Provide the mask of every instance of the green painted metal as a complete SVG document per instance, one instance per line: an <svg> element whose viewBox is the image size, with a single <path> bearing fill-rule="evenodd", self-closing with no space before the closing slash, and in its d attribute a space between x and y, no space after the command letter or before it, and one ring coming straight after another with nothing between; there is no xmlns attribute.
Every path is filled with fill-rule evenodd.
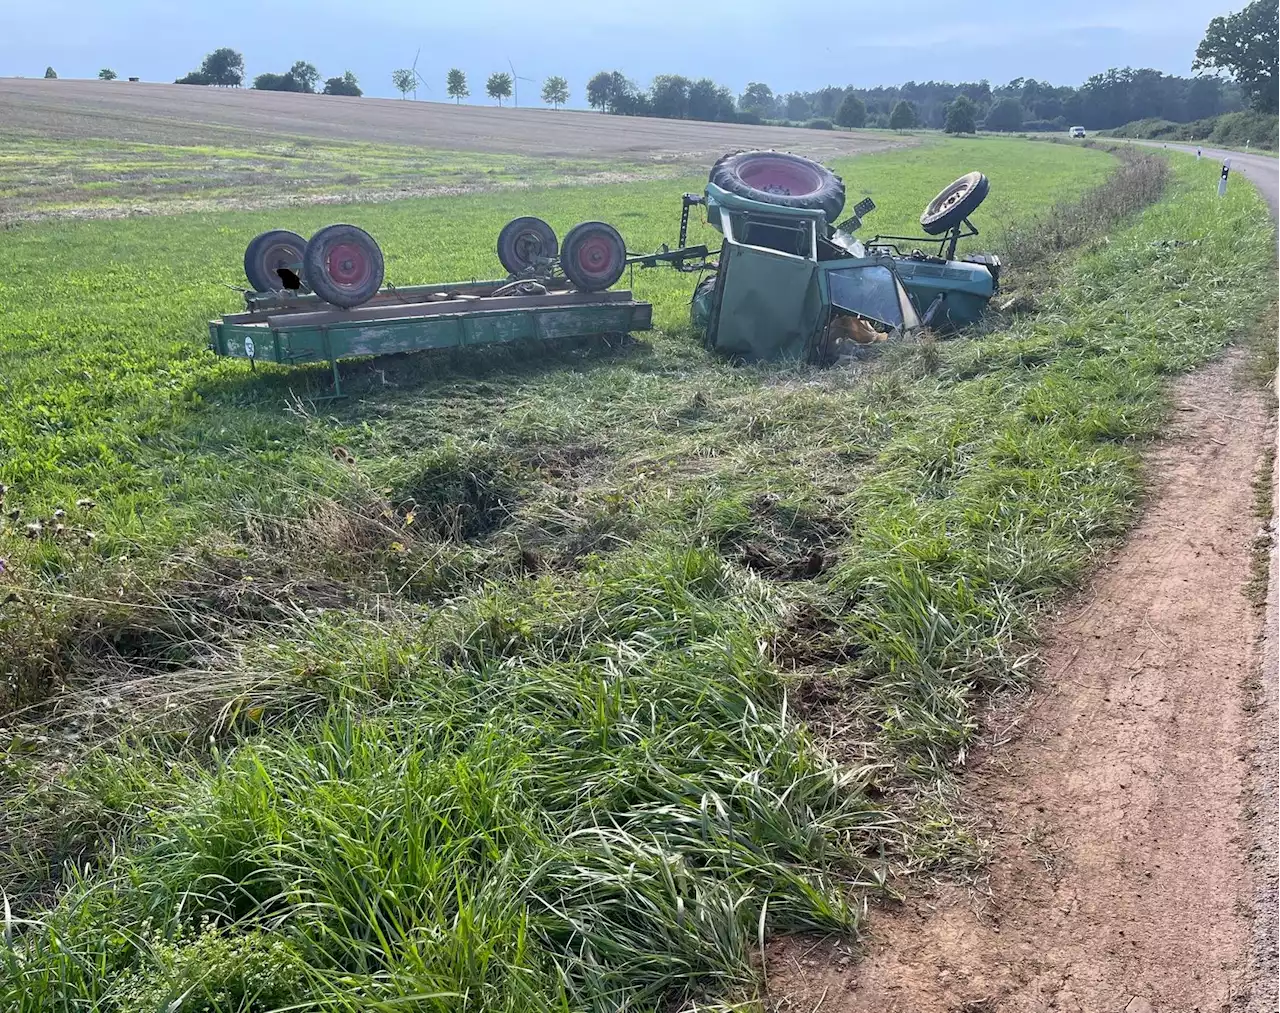
<svg viewBox="0 0 1280 1013"><path fill-rule="evenodd" d="M399 289L391 300L385 291L372 303L355 310L338 310L310 297L280 297L249 301L250 311L209 322L210 350L219 355L287 365L329 361L335 370L337 360L436 349L459 348L527 341L543 341L604 334L623 334L652 328L652 305L631 299L629 292L584 293L566 292L514 297L481 297L465 292L506 283L475 283L469 286L424 286L415 291ZM460 296L443 301L426 301L425 295L444 293Z"/></svg>
<svg viewBox="0 0 1280 1013"><path fill-rule="evenodd" d="M822 211L781 208L732 195L708 184L708 215L715 211L717 224L724 236L714 290L696 293L690 314L695 326L704 325L706 346L737 358L770 361L820 361L827 352L827 333L833 314L850 314L877 322L896 334L919 327L919 316L889 257L870 255L857 243L853 250L835 247L828 238Z"/></svg>
<svg viewBox="0 0 1280 1013"><path fill-rule="evenodd" d="M488 310L370 322L360 321L294 326L283 324L210 322L211 350L220 355L287 364L371 356L431 349L437 349L648 330L651 326L651 305L629 301L620 303L544 309Z"/></svg>
<svg viewBox="0 0 1280 1013"><path fill-rule="evenodd" d="M714 335L713 348L732 356L755 360L804 360L809 358L822 321L823 309L815 262L765 249L754 248L726 240L721 252L720 285L722 296L713 312L709 333Z"/></svg>
<svg viewBox="0 0 1280 1013"><path fill-rule="evenodd" d="M945 296L941 313L933 322L939 326L945 321L958 328L974 323L982 314L996 290L996 283L991 271L981 264L953 260L942 264L903 257L893 259L893 267L923 315L938 296Z"/></svg>
<svg viewBox="0 0 1280 1013"><path fill-rule="evenodd" d="M704 332L707 346L741 358L772 360L795 359L814 361L822 356L826 331L834 313L846 313L872 320L899 334L920 326L922 318L932 309L929 325L961 327L976 321L997 289L998 260L988 257L995 270L983 263L903 255L887 244L863 244L850 233L829 225L822 210L791 208L748 199L708 183L704 194L708 222L725 235L715 289L695 293L690 315L696 327ZM857 228L861 214L875 209L869 201L861 203L845 226Z"/></svg>

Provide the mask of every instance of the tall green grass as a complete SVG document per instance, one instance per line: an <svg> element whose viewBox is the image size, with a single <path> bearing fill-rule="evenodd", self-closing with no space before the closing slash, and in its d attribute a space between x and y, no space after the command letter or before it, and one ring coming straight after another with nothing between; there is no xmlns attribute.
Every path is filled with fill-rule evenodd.
<svg viewBox="0 0 1280 1013"><path fill-rule="evenodd" d="M1084 575L1095 550L1126 528L1139 497L1139 451L1163 419L1165 384L1250 328L1272 296L1275 237L1244 187L1217 200L1213 167L1180 160L1168 197L1061 268L1058 288L1007 329L957 342L893 349L872 369L728 368L677 335L614 351L567 350L541 367L500 356L468 365L401 364L365 381L357 405L329 409L285 399L281 378L257 378L252 392L277 391L281 407L255 405L228 369L211 419L155 432L113 497L149 487L154 466L179 486L172 496L232 505L240 524L131 528L119 505L99 503L128 532L98 539L141 561L121 600L157 610L98 607L96 635L123 645L90 695L63 695L40 731L20 729L5 760L14 837L0 1003L15 1010L670 1009L753 1001L760 989L759 942L772 933L811 929L857 934L864 904L916 869L968 858L969 831L934 798L974 739L977 709L991 691L1026 680L1038 608ZM73 549L41 543L34 560L85 598L92 575ZM759 570L764 554L820 561L799 580ZM141 569L148 545L189 538L160 569ZM85 727L124 729L99 749L76 745Z"/></svg>

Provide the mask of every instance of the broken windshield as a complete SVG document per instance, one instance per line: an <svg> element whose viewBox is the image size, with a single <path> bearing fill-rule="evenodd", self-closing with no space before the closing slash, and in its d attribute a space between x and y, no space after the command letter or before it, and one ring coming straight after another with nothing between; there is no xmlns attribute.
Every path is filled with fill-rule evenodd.
<svg viewBox="0 0 1280 1013"><path fill-rule="evenodd" d="M894 328L901 327L910 328L918 325L918 320L906 294L891 269L882 265L870 265L829 271L830 302L835 308L867 318Z"/></svg>

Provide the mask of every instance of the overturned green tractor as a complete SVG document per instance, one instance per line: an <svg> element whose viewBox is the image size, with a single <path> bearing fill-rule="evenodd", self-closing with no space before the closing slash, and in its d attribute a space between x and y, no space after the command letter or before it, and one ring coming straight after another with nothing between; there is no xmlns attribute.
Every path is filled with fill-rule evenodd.
<svg viewBox="0 0 1280 1013"><path fill-rule="evenodd" d="M712 170L704 195L685 194L683 219L692 205L705 205L708 222L724 235L714 274L700 281L692 299L691 318L709 347L745 359L830 361L851 346L868 344L920 328L958 329L976 321L998 288L1001 264L993 254L955 258L959 240L979 234L967 218L984 200L990 186L982 173L973 172L952 183L929 204L920 220L925 237L879 236L865 243L855 237L864 217L876 208L870 198L859 203L848 218L838 222L845 198L843 182L828 168L788 153L754 151L725 156ZM902 251L898 243L936 244L936 252Z"/></svg>

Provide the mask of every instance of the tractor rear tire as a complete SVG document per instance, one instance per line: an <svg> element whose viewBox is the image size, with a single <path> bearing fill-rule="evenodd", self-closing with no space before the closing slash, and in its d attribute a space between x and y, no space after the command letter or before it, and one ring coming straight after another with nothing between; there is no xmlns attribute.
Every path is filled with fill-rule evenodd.
<svg viewBox="0 0 1280 1013"><path fill-rule="evenodd" d="M626 268L627 254L624 240L615 228L603 222L585 222L573 227L565 236L560 250L560 263L565 275L578 291L593 292L606 290L620 279Z"/></svg>
<svg viewBox="0 0 1280 1013"><path fill-rule="evenodd" d="M244 256L244 268L246 277L254 292L261 293L284 290L288 287L279 273L280 269L295 270L302 261L307 242L302 236L288 230L271 230L255 237L247 246Z"/></svg>
<svg viewBox="0 0 1280 1013"><path fill-rule="evenodd" d="M335 223L318 231L306 245L303 260L306 281L314 293L324 300L341 308L352 308L369 301L380 290L384 275L384 259L378 244L367 232L353 225Z"/></svg>
<svg viewBox="0 0 1280 1013"><path fill-rule="evenodd" d="M953 182L933 199L922 214L920 220L923 230L929 235L941 235L958 226L983 203L989 191L989 183L987 177L979 171L969 173Z"/></svg>
<svg viewBox="0 0 1280 1013"><path fill-rule="evenodd" d="M500 262L509 275L517 276L529 270L541 258L554 259L558 253L558 242L554 231L548 223L536 217L525 216L514 219L502 228L497 241L497 252Z"/></svg>
<svg viewBox="0 0 1280 1013"><path fill-rule="evenodd" d="M746 198L778 206L823 211L828 221L834 223L845 205L845 189L843 181L829 169L809 159L785 152L755 150L725 155L716 162L709 175L709 181L724 190Z"/></svg>

